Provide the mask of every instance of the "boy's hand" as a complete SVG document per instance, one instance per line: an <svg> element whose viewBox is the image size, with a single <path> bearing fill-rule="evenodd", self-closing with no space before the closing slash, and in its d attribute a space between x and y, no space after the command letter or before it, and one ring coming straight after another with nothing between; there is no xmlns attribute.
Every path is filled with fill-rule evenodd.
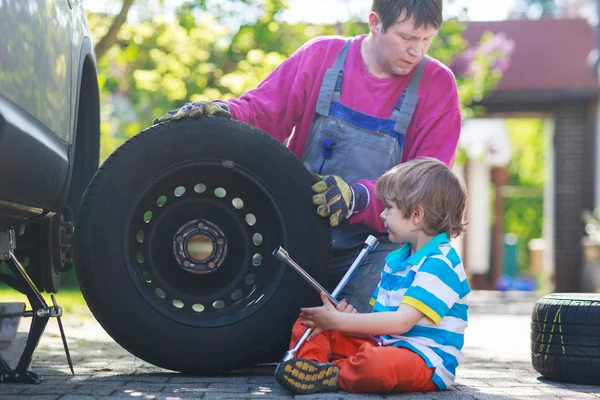
<svg viewBox="0 0 600 400"><path fill-rule="evenodd" d="M337 311L345 313L358 313L358 310L354 308L351 304L348 303L346 299L342 299L336 308Z"/></svg>
<svg viewBox="0 0 600 400"><path fill-rule="evenodd" d="M321 328L321 330L331 330L336 329L337 324L337 320L341 314L331 302L325 293L321 291L320 296L324 306L319 307L305 308L301 308L300 318L306 319L305 321L301 321L301 325L311 328Z"/></svg>
<svg viewBox="0 0 600 400"><path fill-rule="evenodd" d="M336 309L338 312L347 313L358 313L358 309L357 311L351 304L347 303L346 299L342 299L337 306ZM315 327L307 339L307 341L310 341L315 337L320 334L323 330L323 329L319 327Z"/></svg>

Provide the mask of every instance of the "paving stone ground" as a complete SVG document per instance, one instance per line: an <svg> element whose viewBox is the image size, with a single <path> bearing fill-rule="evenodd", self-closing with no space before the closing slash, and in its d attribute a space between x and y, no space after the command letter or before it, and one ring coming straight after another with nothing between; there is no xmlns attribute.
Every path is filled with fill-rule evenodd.
<svg viewBox="0 0 600 400"><path fill-rule="evenodd" d="M354 395L343 392L305 396L292 396L278 386L272 376L274 366L263 366L219 376L203 377L187 376L156 367L134 357L115 343L90 315L64 316L64 322L75 367L76 377L70 375L55 321L51 320L34 357L32 369L45 379L40 385L0 384L0 399L46 400L127 399L236 399L259 398L344 399L399 399L403 400L458 399L496 400L503 399L589 399L600 398L600 387L560 383L543 379L531 366L529 349L530 314L536 299L533 295L520 293L472 292L470 322L465 339L465 360L458 370L456 385L446 392L384 395Z"/></svg>

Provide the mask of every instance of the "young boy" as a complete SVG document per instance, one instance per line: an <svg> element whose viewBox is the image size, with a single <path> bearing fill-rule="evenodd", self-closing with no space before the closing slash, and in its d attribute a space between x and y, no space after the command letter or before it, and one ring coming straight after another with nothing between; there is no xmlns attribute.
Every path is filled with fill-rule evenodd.
<svg viewBox="0 0 600 400"><path fill-rule="evenodd" d="M444 163L432 158L420 158L397 166L385 173L376 183L376 195L387 204L381 215L391 241L405 245L389 254L379 283L370 301L374 306L371 313L355 313L351 306L343 302L336 309L322 292L323 307L302 308L300 318L293 327L291 349L308 326L322 332L313 336L298 349L297 358L279 364L275 372L276 380L290 391L302 394L341 390L366 393L444 390L454 383L456 368L463 358L462 350L467 319L468 306L465 297L471 291L460 258L450 244L450 239L464 233L463 217L466 205L466 190L461 182Z"/></svg>

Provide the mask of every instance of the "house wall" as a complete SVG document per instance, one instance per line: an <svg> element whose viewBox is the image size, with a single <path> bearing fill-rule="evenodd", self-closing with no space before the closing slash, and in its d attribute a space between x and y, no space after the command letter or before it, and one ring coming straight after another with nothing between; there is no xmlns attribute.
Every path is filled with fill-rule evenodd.
<svg viewBox="0 0 600 400"><path fill-rule="evenodd" d="M582 211L594 208L595 198L596 175L595 171L596 127L597 101L571 99L564 101L530 103L520 102L514 98L509 101L491 101L484 104L488 114L509 117L513 114L536 113L551 113L554 117L553 147L554 151L554 235L555 291L581 291L581 277L582 255L580 240L585 235L584 224L581 218Z"/></svg>

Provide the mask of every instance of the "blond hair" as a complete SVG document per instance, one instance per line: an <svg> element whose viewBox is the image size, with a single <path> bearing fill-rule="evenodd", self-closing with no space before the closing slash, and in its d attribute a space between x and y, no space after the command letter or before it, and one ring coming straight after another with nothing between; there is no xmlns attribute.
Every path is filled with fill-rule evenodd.
<svg viewBox="0 0 600 400"><path fill-rule="evenodd" d="M465 226L463 219L466 207L467 194L463 182L442 162L433 158L423 157L403 163L387 171L376 183L375 193L378 198L396 205L404 214L406 218L410 217L419 205L424 209L424 219L423 230L427 235L432 236L446 232L450 238L456 237L465 232Z"/></svg>

